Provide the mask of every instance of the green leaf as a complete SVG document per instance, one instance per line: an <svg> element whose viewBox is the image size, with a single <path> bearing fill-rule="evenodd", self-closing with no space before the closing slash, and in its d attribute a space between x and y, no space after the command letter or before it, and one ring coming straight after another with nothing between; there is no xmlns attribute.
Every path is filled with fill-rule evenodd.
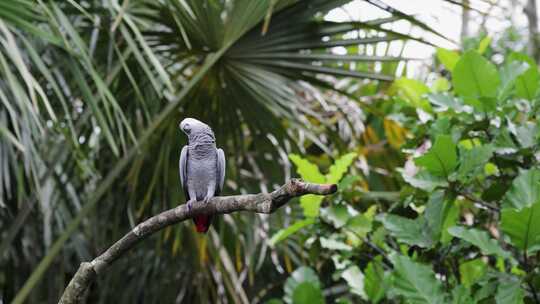
<svg viewBox="0 0 540 304"><path fill-rule="evenodd" d="M301 177L305 181L313 183L325 183L326 179L319 170L319 168L314 164L296 154L290 154L289 159L295 164L297 168L297 172Z"/></svg>
<svg viewBox="0 0 540 304"><path fill-rule="evenodd" d="M501 76L501 86L499 87L499 91L498 98L501 100L506 100L510 95L514 87L516 82L520 76L524 74L529 68L528 64L524 62L514 61L510 61L502 67L500 72Z"/></svg>
<svg viewBox="0 0 540 304"><path fill-rule="evenodd" d="M478 174L483 172L484 166L490 159L493 155L494 149L491 145L485 145L478 147L474 147L471 149L460 149L460 163L457 178L462 182L466 182L470 180L475 178Z"/></svg>
<svg viewBox="0 0 540 304"><path fill-rule="evenodd" d="M435 93L446 92L450 90L451 86L451 85L447 78L441 77L435 80L431 88L431 91Z"/></svg>
<svg viewBox="0 0 540 304"><path fill-rule="evenodd" d="M348 211L346 206L342 205L333 205L328 207L321 210L321 217L326 221L332 223L335 228L340 228L345 225L351 216Z"/></svg>
<svg viewBox="0 0 540 304"><path fill-rule="evenodd" d="M432 192L427 203L424 215L426 225L424 230L431 235L432 240L434 243L440 240L445 233L444 228L455 223L457 215L452 211L457 209L454 203L445 199L445 192L440 190L438 191Z"/></svg>
<svg viewBox="0 0 540 304"><path fill-rule="evenodd" d="M393 278L393 291L402 296L406 299L408 303L420 304L421 303L429 304L446 303L445 299L445 295L442 290L441 282L437 280L431 268L431 267L412 261L409 257L393 253L390 258L394 266Z"/></svg>
<svg viewBox="0 0 540 304"><path fill-rule="evenodd" d="M304 216L310 218L317 217L319 214L320 210L320 206L325 196L309 194L301 197L300 200L301 207L303 208Z"/></svg>
<svg viewBox="0 0 540 304"><path fill-rule="evenodd" d="M465 53L457 63L453 72L452 77L454 88L457 93L467 99L478 99L481 97L495 97L500 83L500 78L495 66L475 51L472 50Z"/></svg>
<svg viewBox="0 0 540 304"><path fill-rule="evenodd" d="M467 261L459 265L459 271L461 278L461 282L465 287L469 288L479 280L483 277L487 270L487 265L480 259L476 259Z"/></svg>
<svg viewBox="0 0 540 304"><path fill-rule="evenodd" d="M484 54L487 49L491 43L492 39L490 36L486 36L481 40L477 49L479 54Z"/></svg>
<svg viewBox="0 0 540 304"><path fill-rule="evenodd" d="M513 141L509 132L506 128L502 128L496 137L494 141L495 149L496 147L496 152L500 154L506 154L513 153L517 151L517 148Z"/></svg>
<svg viewBox="0 0 540 304"><path fill-rule="evenodd" d="M314 183L325 183L326 179L324 175L320 172L318 167L314 164L303 158L295 154L290 154L289 159L296 165L298 174L306 181ZM310 195L305 195L300 198L300 203L303 209L305 217L315 217L319 215L320 207L323 200L323 196L308 194Z"/></svg>
<svg viewBox="0 0 540 304"><path fill-rule="evenodd" d="M283 241L291 235L297 232L303 228L307 226L311 225L315 223L315 221L312 217L308 219L300 220L286 228L280 230L276 233L273 235L269 241L270 246L273 246L279 242Z"/></svg>
<svg viewBox="0 0 540 304"><path fill-rule="evenodd" d="M383 297L388 286L388 276L386 276L382 265L380 255L378 257L370 261L367 266L365 270L364 287L364 291L371 303L378 303Z"/></svg>
<svg viewBox="0 0 540 304"><path fill-rule="evenodd" d="M503 208L514 208L518 210L528 207L540 202L540 169L536 169L523 170L520 171L518 176L512 181L512 185L503 198Z"/></svg>
<svg viewBox="0 0 540 304"><path fill-rule="evenodd" d="M362 180L362 178L360 176L356 175L347 175L339 182L338 187L338 191L343 192L350 191L350 188L358 181Z"/></svg>
<svg viewBox="0 0 540 304"><path fill-rule="evenodd" d="M510 258L510 253L503 250L495 239L490 238L487 232L483 231L473 228L469 229L459 226L455 226L448 229L448 232L453 236L461 239L469 243L474 246L479 248L484 255L496 255L505 258Z"/></svg>
<svg viewBox="0 0 540 304"><path fill-rule="evenodd" d="M428 100L436 107L435 112L442 112L447 111L449 108L457 113L461 113L466 111L466 107L463 102L463 101L457 98L450 94L446 93L432 93L427 95Z"/></svg>
<svg viewBox="0 0 540 304"><path fill-rule="evenodd" d="M496 303L499 304L521 304L525 302L523 300L524 296L524 292L521 287L521 283L516 277L510 277L512 278L500 280L495 297Z"/></svg>
<svg viewBox="0 0 540 304"><path fill-rule="evenodd" d="M440 239L441 243L445 244L449 244L452 239L452 235L448 232L448 228L455 226L459 218L460 214L460 209L456 202L450 201L445 201L445 207L447 211L442 228L441 238Z"/></svg>
<svg viewBox="0 0 540 304"><path fill-rule="evenodd" d="M538 140L537 139L540 134L540 131L536 122L527 121L520 125L515 128L515 132L513 132L515 135L517 140L522 148L529 148L534 146L538 144Z"/></svg>
<svg viewBox="0 0 540 304"><path fill-rule="evenodd" d="M342 277L347 283L352 293L360 296L364 299L367 299L367 296L364 291L365 287L364 286L364 279L365 281L364 275L361 271L358 266L354 265L348 268L342 273Z"/></svg>
<svg viewBox="0 0 540 304"><path fill-rule="evenodd" d="M321 289L317 287L313 284L309 282L301 282L294 290L292 296L292 303L297 304L323 304L325 303L323 294Z"/></svg>
<svg viewBox="0 0 540 304"><path fill-rule="evenodd" d="M528 56L522 53L513 53L509 55L508 60L512 61L523 62L528 64L529 68L526 72L518 77L515 84L516 88L516 94L518 97L530 100L533 100L537 92L540 85L540 75L536 64L534 60Z"/></svg>
<svg viewBox="0 0 540 304"><path fill-rule="evenodd" d="M449 183L442 177L437 176L430 174L426 169L419 171L416 175L412 176L405 173L405 171L401 169L397 169L401 174L405 182L409 183L412 186L416 188L421 189L425 191L430 192L439 187L446 187Z"/></svg>
<svg viewBox="0 0 540 304"><path fill-rule="evenodd" d="M322 293L320 281L315 271L308 267L302 266L295 270L285 282L284 289L285 296L284 297L285 302L293 304L303 304L324 303L324 297Z"/></svg>
<svg viewBox="0 0 540 304"><path fill-rule="evenodd" d="M337 239L337 235L333 234L335 235L332 235L332 238L321 237L320 239L321 247L331 250L352 251L353 247Z"/></svg>
<svg viewBox="0 0 540 304"><path fill-rule="evenodd" d="M487 281L474 295L475 304L476 303L483 303L482 301L487 299L488 298L493 298L493 297L496 292L497 286L497 282L495 281Z"/></svg>
<svg viewBox="0 0 540 304"><path fill-rule="evenodd" d="M497 175L499 174L499 170L497 166L493 163L489 162L485 164L484 169L484 174L487 176L492 176Z"/></svg>
<svg viewBox="0 0 540 304"><path fill-rule="evenodd" d="M426 168L431 173L437 176L448 177L453 171L457 165L457 161L456 144L452 140L451 136L447 135L438 135L434 144L428 152L421 156L415 159L415 163Z"/></svg>
<svg viewBox="0 0 540 304"><path fill-rule="evenodd" d="M347 236L347 243L354 246L358 246L362 243L363 239L372 229L372 224L373 216L369 214L372 209L374 213L375 208L371 208L367 212L363 214L359 214L349 219L347 223L344 228L344 231Z"/></svg>
<svg viewBox="0 0 540 304"><path fill-rule="evenodd" d="M540 248L540 225L537 224L540 223L540 202L537 202L530 207L526 207L518 211L514 209L503 209L501 213L501 228L505 234L509 236L512 244L519 249L529 254L539 250Z"/></svg>
<svg viewBox="0 0 540 304"><path fill-rule="evenodd" d="M413 107L420 108L428 112L431 112L431 107L429 103L424 96L425 94L429 93L429 88L423 83L419 81L412 79L404 78L400 78L395 80L390 89L388 93L392 95L394 94L404 99L412 105Z"/></svg>
<svg viewBox="0 0 540 304"><path fill-rule="evenodd" d="M433 244L433 237L432 233L429 229L425 229L426 225L425 219L421 217L414 220L391 214L383 214L377 217L377 220L382 223L392 236L398 239L399 242L411 245L415 245L424 248L430 248Z"/></svg>
<svg viewBox="0 0 540 304"><path fill-rule="evenodd" d="M448 71L452 72L460 58L460 56L458 52L442 48L437 48L436 50L436 54L438 59L445 67Z"/></svg>
<svg viewBox="0 0 540 304"><path fill-rule="evenodd" d="M363 237L367 235L367 233L371 232L372 228L372 220L367 217L367 216L363 214L359 214L349 219L346 224L346 228L351 231L355 233L355 235Z"/></svg>
<svg viewBox="0 0 540 304"><path fill-rule="evenodd" d="M466 287L462 285L458 285L457 287L453 288L452 293L452 304L476 304L477 302L471 297L471 293Z"/></svg>
<svg viewBox="0 0 540 304"><path fill-rule="evenodd" d="M348 170L351 165L357 156L358 155L354 152L343 155L335 161L333 165L329 168L329 172L326 176L326 183L335 184L339 182L343 176Z"/></svg>

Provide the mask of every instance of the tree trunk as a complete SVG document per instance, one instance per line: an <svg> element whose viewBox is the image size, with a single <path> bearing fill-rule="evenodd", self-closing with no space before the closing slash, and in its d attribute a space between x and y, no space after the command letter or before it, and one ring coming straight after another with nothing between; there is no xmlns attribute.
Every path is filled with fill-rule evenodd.
<svg viewBox="0 0 540 304"><path fill-rule="evenodd" d="M462 46L464 42L464 41L469 35L469 30L468 32L469 26L470 14L469 3L470 5L469 0L463 0L462 3L463 4L462 9L462 16L461 35L460 35Z"/></svg>
<svg viewBox="0 0 540 304"><path fill-rule="evenodd" d="M538 62L540 59L540 45L538 24L538 20L536 0L528 0L526 5L524 8L524 12L527 16L529 29L529 52L532 57Z"/></svg>

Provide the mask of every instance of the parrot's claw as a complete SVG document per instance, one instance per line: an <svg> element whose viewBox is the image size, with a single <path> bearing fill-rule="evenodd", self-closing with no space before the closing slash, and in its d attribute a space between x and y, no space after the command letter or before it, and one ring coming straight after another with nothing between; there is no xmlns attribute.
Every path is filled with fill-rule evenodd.
<svg viewBox="0 0 540 304"><path fill-rule="evenodd" d="M196 201L192 199L191 201L190 199L187 203L188 210L191 211L193 206L193 203Z"/></svg>
<svg viewBox="0 0 540 304"><path fill-rule="evenodd" d="M207 197L204 197L203 201L206 205L212 197L208 196L206 196Z"/></svg>

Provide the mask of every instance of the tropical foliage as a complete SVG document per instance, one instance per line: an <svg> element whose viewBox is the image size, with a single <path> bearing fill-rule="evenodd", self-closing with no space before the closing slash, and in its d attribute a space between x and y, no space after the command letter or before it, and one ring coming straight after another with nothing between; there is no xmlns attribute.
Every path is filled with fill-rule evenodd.
<svg viewBox="0 0 540 304"><path fill-rule="evenodd" d="M487 37L475 48L461 53L444 49L437 49L437 58L449 73L448 78L440 77L429 86L412 79L397 79L389 91L393 95L379 105L387 114L385 119L402 129L401 137L385 123L372 122L373 132L381 141L386 140L399 156L401 165L389 163L378 165L371 161L392 152L385 149L374 153L360 150L357 157L368 159L371 170L366 173L351 169L340 181L340 192L318 210L319 216L309 216L304 205L304 215L309 221L301 220L275 235L274 242L292 252L307 265L295 269L285 286L283 300L288 303L334 302L345 303L378 302L435 303L538 303L539 289L538 255L540 235L538 228L540 201L540 173L538 165L540 154L539 97L539 73L535 61L521 53L509 53L499 68L484 56L492 53ZM299 174L308 179L323 179L314 162L291 155ZM336 162L348 167L348 154Z"/></svg>
<svg viewBox="0 0 540 304"><path fill-rule="evenodd" d="M388 17L360 22L331 22L324 19L325 13L350 1L344 0L280 0L219 0L55 1L5 0L0 4L0 301L55 302L80 262L95 256L142 219L184 201L178 182L177 164L180 148L185 142L176 128L181 117L194 116L214 126L219 145L226 149L228 164L226 193L269 191L290 176L291 164L286 154L324 153L324 163L356 146L364 129L363 111L379 113L372 105L360 100L360 96L374 95L395 77L408 59L390 55L388 46L394 41L421 40L392 30L391 24L402 19L427 32L432 28L378 1L365 1L387 12ZM89 295L89 302L216 302L246 302L281 293L281 283L302 260L288 254L288 247L271 247L267 241L276 227L285 227L292 218L289 211L271 218L239 215L223 217L207 236L196 235L190 225L179 225L163 231L118 262L110 275L100 278ZM337 181L352 160L351 154L338 160L325 178ZM337 55L332 48L343 47L347 54ZM314 218L318 208L305 215ZM374 52L381 47L388 52Z"/></svg>
<svg viewBox="0 0 540 304"><path fill-rule="evenodd" d="M196 234L190 222L162 230L115 263L110 271L99 277L87 295L90 303L540 303L539 251L540 247L540 129L539 72L535 61L511 46L484 35L466 40L461 51L438 48L426 81L403 77L411 60L399 55L405 43L414 40L432 48L432 42L399 30L404 22L425 33L439 35L430 26L378 0L361 1L386 13L386 18L333 22L324 17L333 9L342 9L349 0L177 0L87 1L2 0L0 10L0 302L55 303L81 261L91 260L141 220L185 201L179 185L177 167L180 148L185 142L177 122L191 115L213 126L220 147L225 149L228 167L225 194L270 191L294 175L314 183L338 183L339 191L331 197L305 196L272 215L235 214L219 217L207 235Z"/></svg>

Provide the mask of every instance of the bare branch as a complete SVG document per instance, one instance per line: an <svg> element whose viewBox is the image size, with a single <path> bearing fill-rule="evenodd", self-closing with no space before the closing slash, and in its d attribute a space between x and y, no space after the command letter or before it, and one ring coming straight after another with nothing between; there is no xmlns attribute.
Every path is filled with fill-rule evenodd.
<svg viewBox="0 0 540 304"><path fill-rule="evenodd" d="M139 224L123 237L115 243L102 254L90 262L83 262L65 290L59 302L61 304L70 304L83 302L85 292L97 275L101 274L117 259L139 242L155 232L169 226L194 217L198 215L216 215L230 213L238 211L249 211L257 213L272 213L285 204L292 198L308 194L328 195L337 192L336 184L317 184L307 183L297 179L292 179L280 188L270 193L251 194L221 197L213 197L208 204L198 203L194 204L192 209L188 210L187 206L183 204L154 216Z"/></svg>

